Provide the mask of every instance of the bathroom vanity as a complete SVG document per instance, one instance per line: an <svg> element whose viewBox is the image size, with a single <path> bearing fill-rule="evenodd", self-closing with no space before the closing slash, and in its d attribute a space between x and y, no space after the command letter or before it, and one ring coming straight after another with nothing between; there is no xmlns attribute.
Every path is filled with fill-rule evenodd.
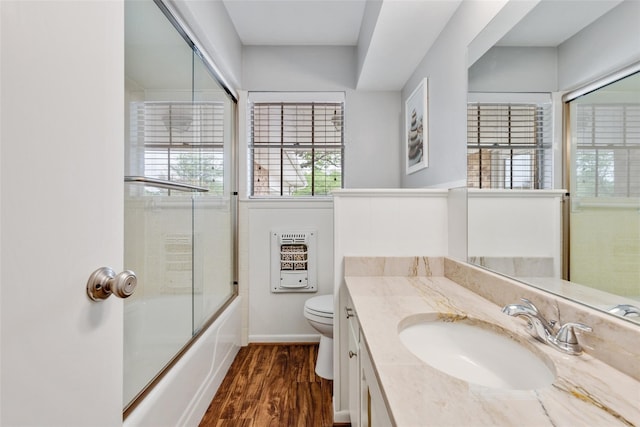
<svg viewBox="0 0 640 427"><path fill-rule="evenodd" d="M464 263L445 258L406 257L400 258L344 257L345 284L340 292L340 314L348 326L347 370L349 381L349 410L353 426L399 426L486 425L557 426L592 425L621 426L640 425L640 335L632 324ZM400 335L407 327L427 322L460 323L487 330L508 340L543 363L552 375L543 385L526 382L536 378L525 378L523 383L509 383L508 365L520 357L491 338L468 344L475 350L497 357L507 356L498 368L507 370L506 383L484 385L457 377L460 372L445 373L442 368L422 360L401 341ZM592 326L593 332L576 332L584 351L581 355L569 355L536 340L527 332L525 320L504 314L501 310L504 305L518 302L523 297L533 301L547 318L557 320L559 324L579 322ZM523 370L526 377L527 362L523 361Z"/></svg>

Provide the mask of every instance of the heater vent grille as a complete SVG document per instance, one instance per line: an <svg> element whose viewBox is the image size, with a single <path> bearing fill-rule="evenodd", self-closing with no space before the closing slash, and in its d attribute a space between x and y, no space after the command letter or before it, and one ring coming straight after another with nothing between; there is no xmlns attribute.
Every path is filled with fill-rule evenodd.
<svg viewBox="0 0 640 427"><path fill-rule="evenodd" d="M299 244L306 243L307 239L307 234L305 233L284 233L280 235L280 240L282 244Z"/></svg>
<svg viewBox="0 0 640 427"><path fill-rule="evenodd" d="M280 254L281 270L307 270L308 253L306 244L283 244L281 248Z"/></svg>
<svg viewBox="0 0 640 427"><path fill-rule="evenodd" d="M316 281L315 252L316 240L315 231L299 232L284 232L272 231L271 236L271 291L275 293L286 292L313 292L317 290Z"/></svg>

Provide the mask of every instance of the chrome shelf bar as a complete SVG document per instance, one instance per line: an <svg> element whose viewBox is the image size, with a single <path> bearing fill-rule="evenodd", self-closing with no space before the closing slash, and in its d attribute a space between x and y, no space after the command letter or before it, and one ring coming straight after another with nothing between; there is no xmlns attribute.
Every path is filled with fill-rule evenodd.
<svg viewBox="0 0 640 427"><path fill-rule="evenodd" d="M143 184L147 186L160 188L180 191L189 192L208 192L209 189L202 187L187 184L152 178L141 176L124 176L124 182L128 182L139 183Z"/></svg>

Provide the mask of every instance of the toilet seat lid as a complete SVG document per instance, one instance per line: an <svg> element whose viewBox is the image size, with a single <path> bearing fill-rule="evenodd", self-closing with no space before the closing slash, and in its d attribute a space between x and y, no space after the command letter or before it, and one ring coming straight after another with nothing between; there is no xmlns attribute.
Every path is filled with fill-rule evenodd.
<svg viewBox="0 0 640 427"><path fill-rule="evenodd" d="M313 297L305 301L305 309L310 311L332 316L334 311L333 304L333 295L329 294L330 295L324 295Z"/></svg>

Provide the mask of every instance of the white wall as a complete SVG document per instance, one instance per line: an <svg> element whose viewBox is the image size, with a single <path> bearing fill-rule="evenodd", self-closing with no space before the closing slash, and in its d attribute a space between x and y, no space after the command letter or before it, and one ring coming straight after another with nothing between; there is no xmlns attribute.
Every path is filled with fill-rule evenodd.
<svg viewBox="0 0 640 427"><path fill-rule="evenodd" d="M402 100L406 100L423 78L429 78L429 116L428 120L429 156L429 167L407 176L402 172L401 187L451 186L466 185L466 109L467 87L467 47L474 38L497 13L504 2L482 2L463 2L402 90ZM405 146L401 144L401 167L404 172ZM403 130L399 140L404 141ZM402 105L404 115L404 101Z"/></svg>
<svg viewBox="0 0 640 427"><path fill-rule="evenodd" d="M304 301L313 296L332 293L333 267L332 249L333 245L333 204L330 200L309 202L281 201L262 201L242 202L241 213L247 217L248 233L248 257L249 265L248 278L249 288L248 315L249 319L248 336L250 342L294 342L317 341L319 337L318 333L312 328L303 316ZM318 285L316 293L271 293L271 240L270 233L272 229L297 231L312 229L316 231L317 255L317 277Z"/></svg>
<svg viewBox="0 0 640 427"><path fill-rule="evenodd" d="M448 223L447 190L415 190L407 189L369 190L345 189L334 194L335 224L334 230L335 236L334 255L336 259L336 266L342 266L342 256L443 256L448 254ZM336 267L336 274L341 275Z"/></svg>
<svg viewBox="0 0 640 427"><path fill-rule="evenodd" d="M395 188L400 187L400 172L398 168L400 154L398 148L398 135L400 127L400 119L401 109L399 92L384 92L354 91L348 90L346 96L345 116L346 124L345 129L344 188Z"/></svg>
<svg viewBox="0 0 640 427"><path fill-rule="evenodd" d="M588 83L598 78L623 68L640 60L640 35L638 31L638 24L640 20L640 2L636 0L626 0L586 28L559 46L558 80L560 90L571 90Z"/></svg>

